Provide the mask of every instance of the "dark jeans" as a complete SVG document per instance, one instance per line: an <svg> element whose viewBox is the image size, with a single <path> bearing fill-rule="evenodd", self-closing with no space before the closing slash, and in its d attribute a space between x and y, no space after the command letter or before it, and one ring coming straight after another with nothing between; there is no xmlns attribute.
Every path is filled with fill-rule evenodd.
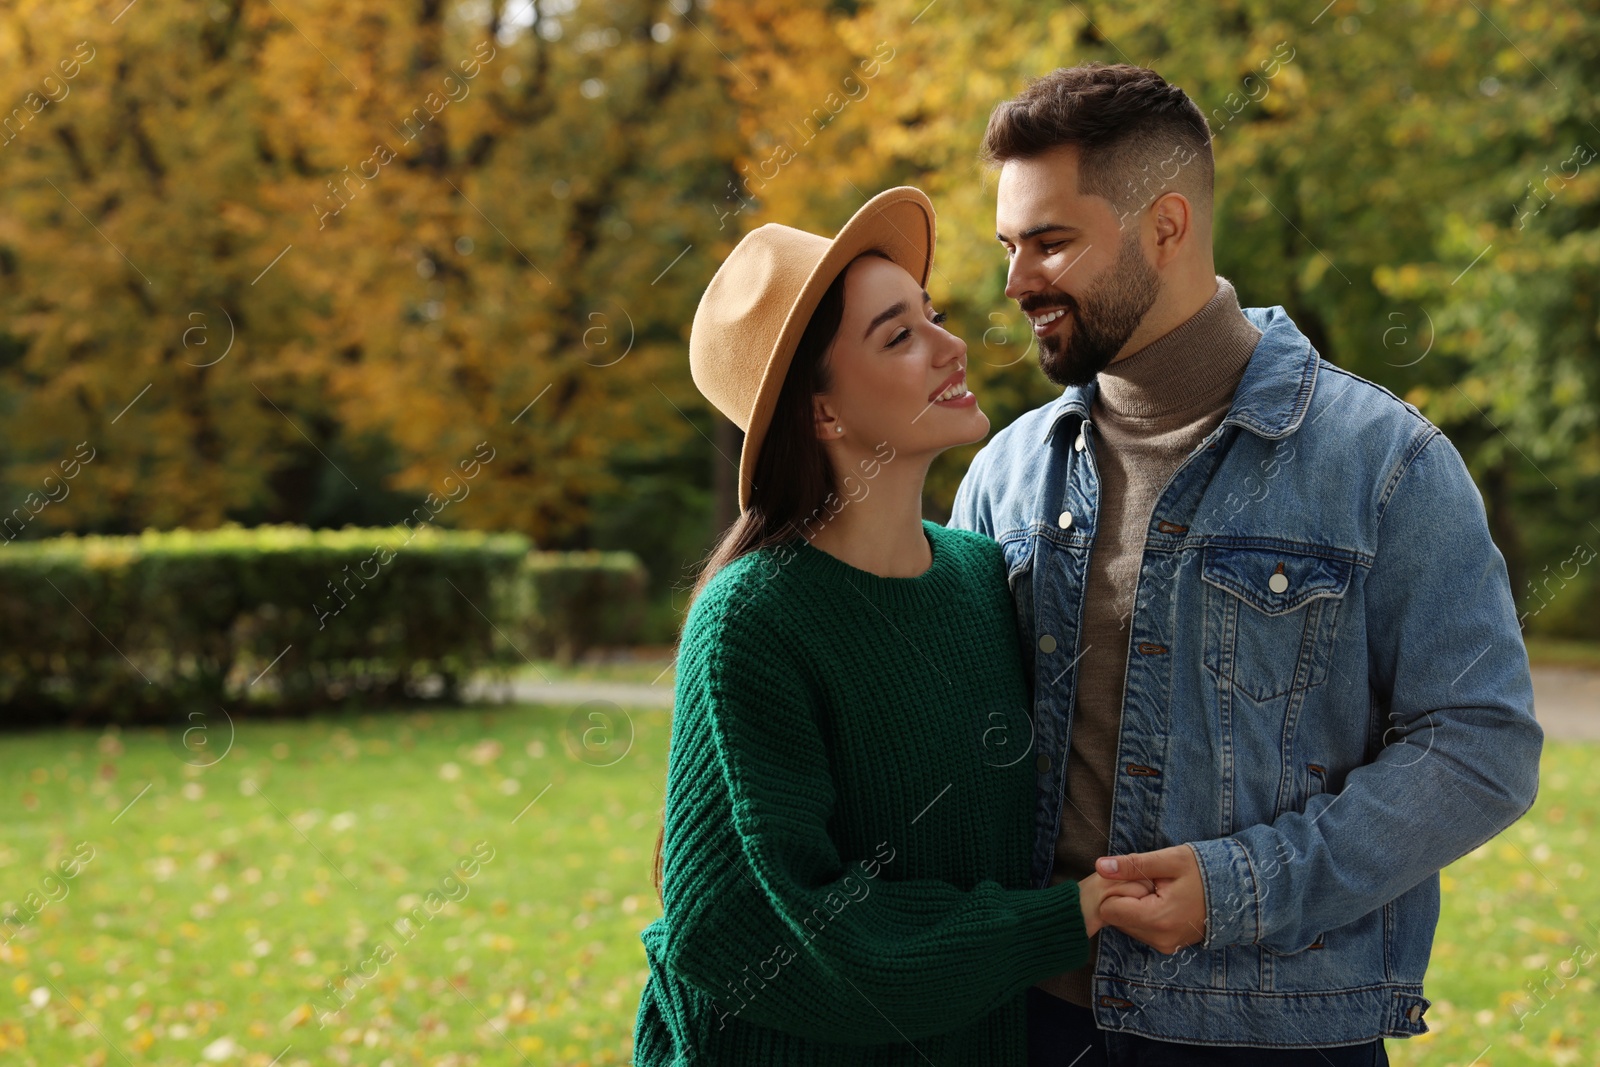
<svg viewBox="0 0 1600 1067"><path fill-rule="evenodd" d="M1320 1048L1261 1048L1188 1045L1098 1029L1090 1011L1031 986L1027 991L1029 1067L1389 1067L1382 1039L1361 1045Z"/></svg>

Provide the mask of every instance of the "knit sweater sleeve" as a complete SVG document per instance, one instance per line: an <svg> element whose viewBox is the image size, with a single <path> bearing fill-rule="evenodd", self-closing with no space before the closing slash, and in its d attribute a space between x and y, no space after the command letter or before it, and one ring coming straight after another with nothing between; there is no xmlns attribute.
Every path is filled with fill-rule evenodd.
<svg viewBox="0 0 1600 1067"><path fill-rule="evenodd" d="M1076 884L1070 880L1045 889L1009 889L987 880L966 889L939 880L890 878L893 841L886 841L873 856L841 855L828 831L836 793L809 683L780 634L762 630L754 611L736 611L733 625L698 609L690 613L680 651L669 768L664 853L664 965L713 1002L709 1026L718 1030L732 1019L835 1043L872 1044L906 1041L961 1028L995 1010L1038 980L1084 965L1089 955Z"/></svg>

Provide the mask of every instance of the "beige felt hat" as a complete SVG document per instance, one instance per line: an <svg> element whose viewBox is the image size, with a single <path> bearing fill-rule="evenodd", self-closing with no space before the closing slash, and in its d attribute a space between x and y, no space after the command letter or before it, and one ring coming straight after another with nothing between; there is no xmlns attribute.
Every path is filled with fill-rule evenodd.
<svg viewBox="0 0 1600 1067"><path fill-rule="evenodd" d="M746 235L717 270L700 301L692 325L689 345L691 375L701 394L746 434L740 459L739 505L747 509L756 461L796 347L823 293L846 265L867 249L880 249L926 288L934 249L936 216L929 198L917 188L906 186L883 191L864 204L832 239L781 224L765 224Z"/></svg>

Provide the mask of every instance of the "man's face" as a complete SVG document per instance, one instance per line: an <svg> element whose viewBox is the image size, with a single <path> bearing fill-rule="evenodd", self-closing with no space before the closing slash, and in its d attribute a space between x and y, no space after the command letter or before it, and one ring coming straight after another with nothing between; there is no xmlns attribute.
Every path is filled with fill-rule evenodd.
<svg viewBox="0 0 1600 1067"><path fill-rule="evenodd" d="M998 183L997 236L1006 249L1010 262L1005 292L1030 319L1039 344L1041 369L1057 385L1085 385L1117 357L1161 292L1160 278L1142 249L1144 211L1129 213L1122 228L1110 200L1078 193L1078 149L1060 146L1032 159L1006 161L1001 170Z"/></svg>

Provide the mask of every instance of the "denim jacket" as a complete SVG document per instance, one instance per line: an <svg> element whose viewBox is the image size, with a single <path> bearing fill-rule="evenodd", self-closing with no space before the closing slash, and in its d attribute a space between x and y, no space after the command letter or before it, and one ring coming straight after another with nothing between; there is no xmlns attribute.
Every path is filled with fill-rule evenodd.
<svg viewBox="0 0 1600 1067"><path fill-rule="evenodd" d="M1121 855L1189 842L1197 854L1207 903L1204 940L1170 956L1106 927L1093 980L1093 1011L1101 1028L1198 1043L1306 1047L1426 1033L1423 981L1439 911L1439 870L1513 823L1534 801L1543 734L1533 715L1530 670L1503 558L1491 539L1481 497L1454 445L1409 402L1322 359L1280 306L1243 309L1262 334L1221 423L1187 456L1162 490L1150 516L1131 616L1108 853ZM1038 799L1032 862L1037 886L1050 885L1073 711L1085 581L1096 530L1098 487L1092 382L1022 416L981 449L957 491L951 525L986 533L1002 545L1033 690Z"/></svg>

